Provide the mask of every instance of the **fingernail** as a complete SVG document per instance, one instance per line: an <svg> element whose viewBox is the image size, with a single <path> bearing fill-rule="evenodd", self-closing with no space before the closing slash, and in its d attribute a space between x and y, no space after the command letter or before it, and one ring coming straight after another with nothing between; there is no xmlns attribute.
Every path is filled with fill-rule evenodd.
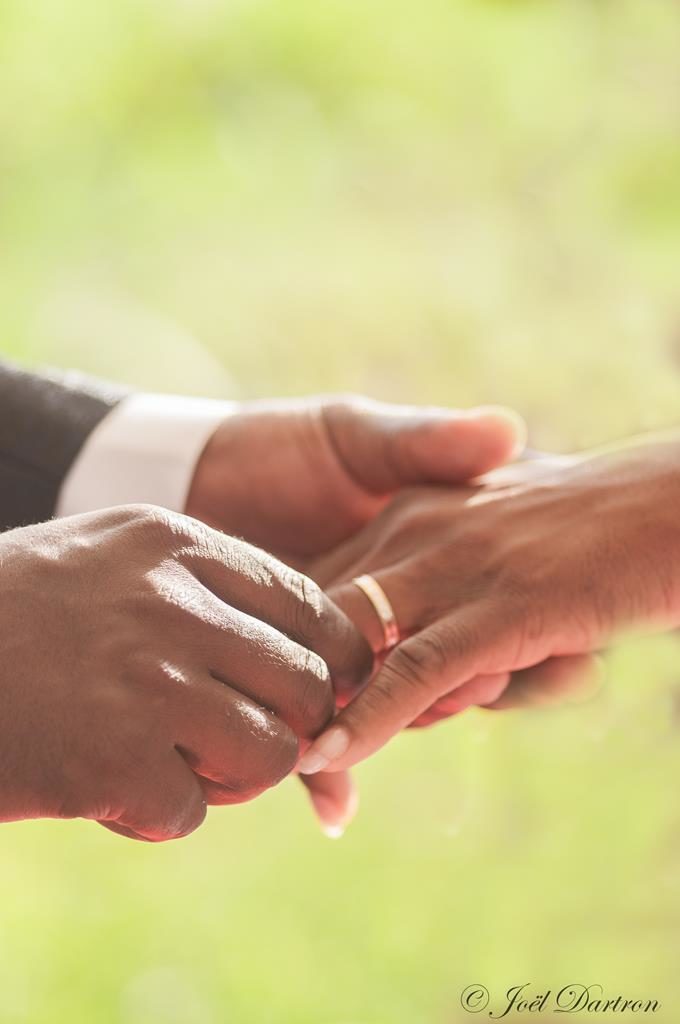
<svg viewBox="0 0 680 1024"><path fill-rule="evenodd" d="M344 834L344 828L340 825L326 825L322 824L321 827L322 832L330 839L340 839Z"/></svg>
<svg viewBox="0 0 680 1024"><path fill-rule="evenodd" d="M526 449L528 438L528 428L521 416L513 413L513 419L515 420L517 432L517 438L509 461L514 461L522 455Z"/></svg>
<svg viewBox="0 0 680 1024"><path fill-rule="evenodd" d="M310 792L310 798L318 818L321 830L328 838L337 839L343 836L346 829L353 819L358 808L358 794L356 790L352 790L348 796L347 805L343 808L339 807L337 803L321 793Z"/></svg>
<svg viewBox="0 0 680 1024"><path fill-rule="evenodd" d="M504 406L487 405L477 407L467 411L468 418L477 419L487 419L492 418L501 419L511 424L515 435L515 440L510 458L510 462L516 459L525 451L528 437L528 431L526 423L522 416L514 410Z"/></svg>
<svg viewBox="0 0 680 1024"><path fill-rule="evenodd" d="M337 839L343 835L345 826L338 808L334 802L324 795L312 792L310 795L312 803L319 821L319 825L321 830L328 838Z"/></svg>
<svg viewBox="0 0 680 1024"><path fill-rule="evenodd" d="M305 774L314 774L325 769L328 764L340 757L346 752L350 744L350 737L346 730L340 727L335 727L330 729L316 741L308 751L304 754L297 767L298 772Z"/></svg>

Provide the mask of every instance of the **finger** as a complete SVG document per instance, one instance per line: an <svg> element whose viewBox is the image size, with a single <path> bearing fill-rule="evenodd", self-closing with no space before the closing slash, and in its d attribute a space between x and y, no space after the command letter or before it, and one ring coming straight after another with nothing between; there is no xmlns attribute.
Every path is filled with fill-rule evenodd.
<svg viewBox="0 0 680 1024"><path fill-rule="evenodd" d="M367 558L362 564L361 573L369 573L379 585L389 600L402 639L423 630L446 615L464 610L469 604L475 569L463 562L461 555L459 571L443 574L429 573L427 586L423 587L422 568L417 576L403 562L386 568L378 568ZM334 601L367 639L376 654L384 648L384 630L375 608L364 592L351 579L331 589L331 596Z"/></svg>
<svg viewBox="0 0 680 1024"><path fill-rule="evenodd" d="M100 820L98 823L110 831L123 837L143 842L150 842L147 838L133 830L118 824L104 820Z"/></svg>
<svg viewBox="0 0 680 1024"><path fill-rule="evenodd" d="M336 590L356 576L364 572L366 562L376 551L380 552L380 535L377 531L376 524L374 523L366 529L358 531L355 535L322 556L314 562L309 571L313 578L336 602ZM360 572L356 573L351 571L355 566L360 566ZM374 537L369 536L369 530L373 531ZM345 610L342 604L338 605Z"/></svg>
<svg viewBox="0 0 680 1024"><path fill-rule="evenodd" d="M380 532L363 530L316 560L311 567L313 578L336 600L336 590L339 585L350 580L353 576L385 567L385 556ZM520 461L504 465L476 478L473 483L475 490L481 486L510 487L549 476L574 463L574 456L552 455L525 448ZM460 499L462 508L467 491L459 485L456 492Z"/></svg>
<svg viewBox="0 0 680 1024"><path fill-rule="evenodd" d="M210 535L209 544L191 553L190 564L200 582L221 600L245 613L265 622L300 644L319 655L327 664L335 685L359 686L369 676L372 666L372 657L366 641L346 616L318 586L315 582L263 552L243 543L237 544L214 531L207 531Z"/></svg>
<svg viewBox="0 0 680 1024"><path fill-rule="evenodd" d="M336 454L355 481L369 493L386 494L408 485L423 483L451 483L466 480L488 471L516 457L524 447L527 432L524 423L516 413L501 407L483 407L464 412L433 407L429 408L390 405L365 399L328 404L323 409L324 420Z"/></svg>
<svg viewBox="0 0 680 1024"><path fill-rule="evenodd" d="M480 478L476 483L486 485L512 487L553 475L560 470L574 464L577 460L575 456L539 452L525 448L524 452L519 461L498 468Z"/></svg>
<svg viewBox="0 0 680 1024"><path fill-rule="evenodd" d="M153 770L142 775L125 795L120 809L112 810L112 817L99 820L102 825L119 834L149 842L161 842L186 836L199 827L206 817L206 802L198 779L175 750L170 750Z"/></svg>
<svg viewBox="0 0 680 1024"><path fill-rule="evenodd" d="M301 782L308 790L311 802L323 832L330 838L340 838L358 810L358 792L348 771L335 773L319 773L315 775L300 775Z"/></svg>
<svg viewBox="0 0 680 1024"><path fill-rule="evenodd" d="M231 795L230 804L248 800L280 782L294 768L298 754L298 739L294 732L277 716L224 683L208 677L191 679L186 672L183 685L180 677L173 691L165 696L166 731L191 769L203 778L216 783Z"/></svg>
<svg viewBox="0 0 680 1024"><path fill-rule="evenodd" d="M604 659L598 655L586 654L551 658L538 665L513 674L507 689L494 700L485 704L488 710L506 710L520 708L557 706L567 703L582 703L594 696L604 683L606 672Z"/></svg>
<svg viewBox="0 0 680 1024"><path fill-rule="evenodd" d="M394 614L402 641L441 617L438 606L445 600L448 611L454 612L458 604L465 605L469 596L469 590L462 575L447 583L434 600L423 601L422 589L414 586L399 565L386 570L375 570L371 573L371 566L368 562L366 571L370 573L388 598ZM373 604L364 591L353 582L349 581L332 588L331 597L366 639L374 654L374 675L385 658L385 634L383 625ZM343 704L356 697L362 688L346 681L335 686L339 702Z"/></svg>
<svg viewBox="0 0 680 1024"><path fill-rule="evenodd" d="M410 726L421 727L430 725L458 714L472 706L485 706L498 699L508 686L511 678L509 673L500 673L496 674L478 676L445 695L434 703L426 712L413 722Z"/></svg>
<svg viewBox="0 0 680 1024"><path fill-rule="evenodd" d="M298 737L313 738L329 723L335 710L335 697L329 669L321 657L268 625L232 608L224 614L214 598L215 605L212 619L221 626L210 624L199 630L192 638L213 677L249 698L258 706L267 709L288 725Z"/></svg>
<svg viewBox="0 0 680 1024"><path fill-rule="evenodd" d="M252 800L264 793L268 787L240 789L234 789L202 776L197 776L204 796L205 801L208 806L232 806Z"/></svg>
<svg viewBox="0 0 680 1024"><path fill-rule="evenodd" d="M385 648L385 634L383 625L377 614L376 610L364 591L353 583L349 583L334 589L331 594L334 600L365 638L373 653L373 666L369 678L373 677L380 668L388 654ZM356 697L366 683L354 686L346 680L338 683L335 687L336 706L343 707ZM399 628L402 640L409 636L409 631Z"/></svg>
<svg viewBox="0 0 680 1024"><path fill-rule="evenodd" d="M366 639L375 657L383 651L385 643L384 629L375 609L365 592L359 587L352 583L348 583L336 588L332 592L333 599Z"/></svg>
<svg viewBox="0 0 680 1024"><path fill-rule="evenodd" d="M376 751L396 733L416 719L440 697L478 675L496 673L523 666L514 664L519 651L518 634L509 611L500 614L487 602L443 620L405 641L392 652L375 678L337 717L329 729L316 740L300 761L297 769L305 773L346 768Z"/></svg>
<svg viewBox="0 0 680 1024"><path fill-rule="evenodd" d="M512 674L507 684L494 699L491 693L486 692L469 702L489 710L508 710L538 707L543 708L557 706L567 703L578 704L586 701L599 691L605 679L605 660L599 655L584 654L549 658L539 664ZM461 699L477 681L473 680L454 691L454 710L450 712L444 710L446 697L437 702L414 722L413 726L426 727L439 722L462 709L457 706Z"/></svg>

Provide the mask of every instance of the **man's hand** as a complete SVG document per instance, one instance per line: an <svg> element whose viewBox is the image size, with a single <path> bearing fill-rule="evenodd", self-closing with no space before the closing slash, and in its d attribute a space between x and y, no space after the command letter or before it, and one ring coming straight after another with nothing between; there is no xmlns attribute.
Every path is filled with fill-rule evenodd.
<svg viewBox="0 0 680 1024"><path fill-rule="evenodd" d="M462 696L466 687L489 686L489 680L504 683L512 672L529 669L552 657L580 658L601 647L615 631L638 625L673 627L680 623L680 445L677 438L660 438L620 450L561 460L555 465L517 467L491 475L486 484L447 493L426 489L399 498L335 559L334 571L345 581L360 573L372 573L389 596L406 639L388 656L375 679L346 708L300 762L301 771L339 770L367 756L433 706L448 714L470 703L495 703ZM372 612L357 588L348 583L331 593L357 621Z"/></svg>
<svg viewBox="0 0 680 1024"><path fill-rule="evenodd" d="M296 567L307 570L310 560L340 544L368 523L400 488L421 484L462 483L509 461L523 446L525 434L521 419L506 409L484 408L467 412L397 406L356 398L250 403L224 421L210 440L196 468L187 503L186 513L219 529L259 545Z"/></svg>
<svg viewBox="0 0 680 1024"><path fill-rule="evenodd" d="M333 681L359 683L370 670L371 654L361 635L313 582L260 551L181 516L147 506L129 506L16 530L0 536L0 678L3 712L0 722L0 821L32 817L91 818L128 837L157 841L187 835L203 822L207 805L248 800L282 779L295 765L299 751L329 721L334 709Z"/></svg>

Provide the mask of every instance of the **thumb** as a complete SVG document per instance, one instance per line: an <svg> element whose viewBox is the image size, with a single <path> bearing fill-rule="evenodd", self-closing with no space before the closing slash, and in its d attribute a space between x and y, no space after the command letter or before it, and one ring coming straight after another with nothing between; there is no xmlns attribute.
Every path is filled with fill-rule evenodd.
<svg viewBox="0 0 680 1024"><path fill-rule="evenodd" d="M467 411L457 411L434 407L417 407L393 405L362 398L325 405L323 414L331 443L344 468L363 489L373 494L386 494L404 486L431 483L457 483L476 477L510 461L522 452L526 439L526 427L519 415L504 407L486 406Z"/></svg>
<svg viewBox="0 0 680 1024"><path fill-rule="evenodd" d="M519 648L518 639L524 624L518 613L507 611L499 618L497 606L487 601L439 620L419 633L408 638L391 651L377 675L336 717L299 760L296 771L305 775L345 769L373 754L398 732L416 720L439 699L478 675L495 675L513 670Z"/></svg>

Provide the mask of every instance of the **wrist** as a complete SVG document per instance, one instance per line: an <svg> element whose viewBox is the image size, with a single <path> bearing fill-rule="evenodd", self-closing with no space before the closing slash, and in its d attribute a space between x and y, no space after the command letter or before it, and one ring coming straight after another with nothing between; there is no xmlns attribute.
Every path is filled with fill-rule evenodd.
<svg viewBox="0 0 680 1024"><path fill-rule="evenodd" d="M232 407L228 402L159 394L136 394L125 399L103 419L91 434L74 463L60 490L56 514L63 516L125 504L145 503L158 505L174 511L184 511L194 470L207 441Z"/></svg>

